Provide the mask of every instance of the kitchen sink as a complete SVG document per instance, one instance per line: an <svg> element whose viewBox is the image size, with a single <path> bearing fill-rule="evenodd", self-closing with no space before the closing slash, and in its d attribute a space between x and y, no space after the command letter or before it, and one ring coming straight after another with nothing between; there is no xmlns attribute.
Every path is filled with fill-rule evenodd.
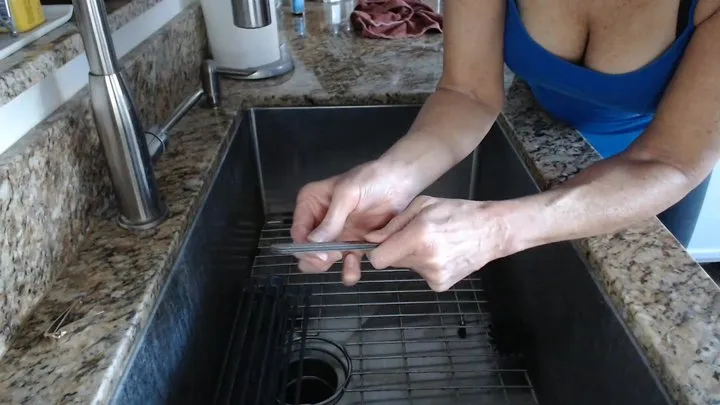
<svg viewBox="0 0 720 405"><path fill-rule="evenodd" d="M670 404L668 396L635 342L588 271L585 262L570 243L559 243L533 249L491 263L444 293L433 293L417 275L406 269L375 270L365 261L362 281L352 288L341 285L338 265L323 274L300 274L294 258L275 254L269 248L270 244L290 241L289 229L297 191L307 182L334 175L378 156L408 130L420 106L373 106L257 108L240 112L232 141L184 244L165 288L112 400L116 404L188 404L213 403L220 378L232 379L223 371L229 340L245 328L237 322L238 296L247 280L270 276L309 292L309 308L301 327L309 340L328 343L314 360L305 364L302 373L315 382L300 403L322 403L334 393L337 404ZM425 194L442 197L492 200L516 197L538 192L536 183L498 124L479 148L427 189ZM338 348L351 367L345 367L326 352L327 347Z"/></svg>

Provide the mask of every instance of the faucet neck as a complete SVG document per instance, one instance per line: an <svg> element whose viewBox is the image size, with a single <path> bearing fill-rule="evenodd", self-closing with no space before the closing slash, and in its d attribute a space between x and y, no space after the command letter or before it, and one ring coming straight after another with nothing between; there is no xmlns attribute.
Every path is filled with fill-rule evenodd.
<svg viewBox="0 0 720 405"><path fill-rule="evenodd" d="M115 74L118 70L118 65L116 56L107 21L107 16L105 6L103 0L72 0L75 11L75 19L83 41L88 62L90 74L99 76Z"/></svg>

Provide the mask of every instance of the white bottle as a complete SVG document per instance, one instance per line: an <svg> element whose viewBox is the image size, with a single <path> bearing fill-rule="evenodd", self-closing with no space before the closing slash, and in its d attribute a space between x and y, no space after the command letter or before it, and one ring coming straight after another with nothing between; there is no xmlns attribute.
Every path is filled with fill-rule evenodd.
<svg viewBox="0 0 720 405"><path fill-rule="evenodd" d="M252 29L239 28L234 24L231 0L201 0L201 5L206 25L210 50L213 58L220 69L251 69L276 62L281 58L278 28L277 7L269 7L271 11L271 24L262 28ZM276 1L272 0L270 4L274 5Z"/></svg>

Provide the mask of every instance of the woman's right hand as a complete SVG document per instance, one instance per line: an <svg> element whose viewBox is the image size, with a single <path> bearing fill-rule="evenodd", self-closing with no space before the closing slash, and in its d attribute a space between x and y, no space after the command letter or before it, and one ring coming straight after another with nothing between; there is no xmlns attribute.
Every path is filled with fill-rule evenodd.
<svg viewBox="0 0 720 405"><path fill-rule="evenodd" d="M393 217L406 208L415 195L410 178L404 170L388 166L376 160L359 166L341 175L308 184L301 189L298 195L291 231L292 239L296 242L363 241L366 234L384 227ZM343 259L342 253L338 252L299 254L299 270L306 272L326 272L333 263ZM360 262L363 256L362 252L350 252L345 255L343 267L343 282L347 285L353 285L360 280Z"/></svg>

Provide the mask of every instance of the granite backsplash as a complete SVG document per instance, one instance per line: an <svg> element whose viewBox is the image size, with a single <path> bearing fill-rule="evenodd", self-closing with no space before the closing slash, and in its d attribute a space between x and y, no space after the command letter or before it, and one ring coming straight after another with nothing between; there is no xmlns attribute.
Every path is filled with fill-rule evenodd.
<svg viewBox="0 0 720 405"><path fill-rule="evenodd" d="M88 90L84 88L9 150L0 155L0 225L4 236L0 242L0 356L6 351L13 334L45 292L56 271L73 258L87 231L92 216L100 215L114 201L106 164L89 107ZM199 5L192 5L122 59L130 88L134 91L136 101L145 125L156 123L166 118L172 110L199 85L198 69L206 52L206 37L204 23Z"/></svg>

